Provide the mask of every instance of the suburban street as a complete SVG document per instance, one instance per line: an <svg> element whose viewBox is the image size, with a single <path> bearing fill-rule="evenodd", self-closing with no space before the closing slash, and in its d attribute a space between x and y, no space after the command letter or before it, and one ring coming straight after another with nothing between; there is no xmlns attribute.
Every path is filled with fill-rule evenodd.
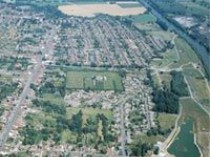
<svg viewBox="0 0 210 157"><path fill-rule="evenodd" d="M27 81L22 92L19 97L19 100L18 100L16 105L11 112L10 116L7 122L1 132L0 139L0 149L2 152L2 149L4 145L8 138L8 136L13 126L17 120L21 113L20 112L21 106L24 101L26 98L30 88L30 84L34 82L37 77L39 69L41 68L41 62L40 62L36 64L31 72L29 72L30 74L30 76Z"/></svg>

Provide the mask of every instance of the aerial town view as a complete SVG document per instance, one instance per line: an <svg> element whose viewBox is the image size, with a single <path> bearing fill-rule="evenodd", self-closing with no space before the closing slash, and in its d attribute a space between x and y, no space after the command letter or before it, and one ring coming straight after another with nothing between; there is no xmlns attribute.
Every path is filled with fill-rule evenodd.
<svg viewBox="0 0 210 157"><path fill-rule="evenodd" d="M209 0L57 0L0 0L0 157L210 157L210 4Z"/></svg>

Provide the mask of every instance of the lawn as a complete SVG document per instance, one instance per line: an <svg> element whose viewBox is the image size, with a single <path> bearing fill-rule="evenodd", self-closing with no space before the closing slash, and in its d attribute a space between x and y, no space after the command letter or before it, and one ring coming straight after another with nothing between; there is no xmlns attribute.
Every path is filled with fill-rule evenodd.
<svg viewBox="0 0 210 157"><path fill-rule="evenodd" d="M176 38L175 41L176 46L179 54L180 56L180 60L176 63L173 64L169 67L173 68L176 67L180 67L181 65L186 64L190 62L197 63L201 63L199 59L194 50L190 47L186 41L180 38Z"/></svg>
<svg viewBox="0 0 210 157"><path fill-rule="evenodd" d="M156 18L155 16L150 13L145 14L135 15L129 16L130 18L133 22L134 23L147 23L151 22L155 23L157 19Z"/></svg>
<svg viewBox="0 0 210 157"><path fill-rule="evenodd" d="M161 81L160 83L158 75L160 74L154 73L152 76L153 85L156 87L162 86L161 85Z"/></svg>
<svg viewBox="0 0 210 157"><path fill-rule="evenodd" d="M12 81L12 77L8 75L1 74L0 77L0 82L9 83L13 82Z"/></svg>
<svg viewBox="0 0 210 157"><path fill-rule="evenodd" d="M171 83L172 77L170 73L164 72L159 74L163 84L167 86L169 90L171 87Z"/></svg>
<svg viewBox="0 0 210 157"><path fill-rule="evenodd" d="M166 138L160 135L154 136L155 135L149 136L146 135L146 134L143 134L139 135L135 135L133 139L136 139L134 140L139 139L143 142L141 143L145 143L156 144L157 142L158 141L162 141L162 143L165 139Z"/></svg>
<svg viewBox="0 0 210 157"><path fill-rule="evenodd" d="M159 113L157 119L159 122L161 129L163 129L163 130L172 128L175 124L175 123L177 116L178 115L173 114Z"/></svg>
<svg viewBox="0 0 210 157"><path fill-rule="evenodd" d="M64 130L62 133L61 138L61 142L62 144L71 143L76 143L77 141L77 137L78 135L76 133L72 132L69 130Z"/></svg>
<svg viewBox="0 0 210 157"><path fill-rule="evenodd" d="M104 109L100 109L88 108L68 108L67 111L67 115L69 119L75 114L79 112L81 110L83 114L83 122L85 123L88 118L92 116L92 117L96 117L98 113L99 114L103 114L107 117L109 121L112 121L113 117L113 115L112 111Z"/></svg>
<svg viewBox="0 0 210 157"><path fill-rule="evenodd" d="M167 31L165 31L160 28L157 30L148 31L148 35L149 34L153 36L156 36L163 39L164 40L170 41L173 37L174 35L175 34Z"/></svg>
<svg viewBox="0 0 210 157"><path fill-rule="evenodd" d="M137 28L140 30L142 30L148 33L152 31L159 31L160 29L160 27L156 24L141 23L134 23L134 24L136 27Z"/></svg>
<svg viewBox="0 0 210 157"><path fill-rule="evenodd" d="M204 80L204 79L201 74L197 70L192 67L186 67L185 66L184 71L185 76L189 83L195 98L203 105L204 105L204 107L210 111L210 94L208 90L207 85Z"/></svg>
<svg viewBox="0 0 210 157"><path fill-rule="evenodd" d="M108 90L123 91L122 79L118 73L117 72L101 71L92 71L86 70L88 71L69 71L67 72L66 87L68 89L76 89L93 90Z"/></svg>
<svg viewBox="0 0 210 157"><path fill-rule="evenodd" d="M49 101L54 104L64 104L64 99L60 96L59 96L52 94L43 94L41 100L45 101Z"/></svg>

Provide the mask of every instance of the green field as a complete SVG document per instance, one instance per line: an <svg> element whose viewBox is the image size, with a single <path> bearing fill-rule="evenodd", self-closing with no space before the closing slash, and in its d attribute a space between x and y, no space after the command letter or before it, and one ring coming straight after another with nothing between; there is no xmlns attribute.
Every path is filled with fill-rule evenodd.
<svg viewBox="0 0 210 157"><path fill-rule="evenodd" d="M125 4L122 3L117 5L119 5L119 6L123 8L128 8L139 7L143 6L139 3L123 3Z"/></svg>
<svg viewBox="0 0 210 157"><path fill-rule="evenodd" d="M160 127L163 129L168 129L172 128L175 124L175 123L177 116L178 115L173 114L159 113L157 118L159 122Z"/></svg>
<svg viewBox="0 0 210 157"><path fill-rule="evenodd" d="M186 67L185 66L184 71L185 76L189 83L194 96L206 109L210 111L210 95L209 91L207 87L207 85L204 79L197 69L195 69L192 67Z"/></svg>
<svg viewBox="0 0 210 157"><path fill-rule="evenodd" d="M139 23L155 23L156 21L156 17L154 16L150 13L145 13L147 14L143 14L137 15L127 16L127 18L131 20L134 24Z"/></svg>
<svg viewBox="0 0 210 157"><path fill-rule="evenodd" d="M152 65L156 67L164 67L168 66L170 68L177 68L184 64L189 64L191 62L199 64L201 64L201 62L195 52L187 43L187 42L180 38L177 38L173 41L175 41L175 45L177 50L176 51L174 47L172 50L171 50L165 53L164 52L163 59L161 60L156 60L152 61ZM172 39L170 36L169 39ZM154 33L153 34L154 36Z"/></svg>
<svg viewBox="0 0 210 157"><path fill-rule="evenodd" d="M189 2L183 2L185 1L181 2L181 4L187 8L188 13L198 15L205 15L209 14L209 12L208 8L205 7L195 3L191 2L187 1Z"/></svg>
<svg viewBox="0 0 210 157"><path fill-rule="evenodd" d="M64 99L60 96L58 96L54 94L45 94L47 93L43 94L41 100L45 101L49 101L54 104L64 104Z"/></svg>
<svg viewBox="0 0 210 157"><path fill-rule="evenodd" d="M110 122L113 118L113 114L112 111L104 109L100 109L88 108L68 108L67 113L68 118L71 118L74 114L79 112L81 110L83 114L83 122L86 123L86 120L90 117L96 117L98 113L99 114L104 114L109 120Z"/></svg>
<svg viewBox="0 0 210 157"><path fill-rule="evenodd" d="M66 87L68 89L76 89L93 90L108 90L123 91L122 79L118 73L117 72L103 71L92 71L86 70L88 71L69 71L67 72Z"/></svg>

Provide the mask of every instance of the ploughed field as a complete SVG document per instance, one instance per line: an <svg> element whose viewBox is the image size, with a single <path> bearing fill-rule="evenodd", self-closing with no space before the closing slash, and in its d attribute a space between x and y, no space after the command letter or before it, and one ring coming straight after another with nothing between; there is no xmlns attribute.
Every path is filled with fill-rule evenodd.
<svg viewBox="0 0 210 157"><path fill-rule="evenodd" d="M105 4L83 4L77 5L79 4L65 5L59 6L58 9L64 13L68 15L79 16L88 17L92 17L96 15L94 14L99 14L99 13L112 15L113 16L119 16L134 15L143 14L146 10L147 9L141 6L138 6L138 5L135 7L124 8L116 4L109 4L103 3Z"/></svg>

